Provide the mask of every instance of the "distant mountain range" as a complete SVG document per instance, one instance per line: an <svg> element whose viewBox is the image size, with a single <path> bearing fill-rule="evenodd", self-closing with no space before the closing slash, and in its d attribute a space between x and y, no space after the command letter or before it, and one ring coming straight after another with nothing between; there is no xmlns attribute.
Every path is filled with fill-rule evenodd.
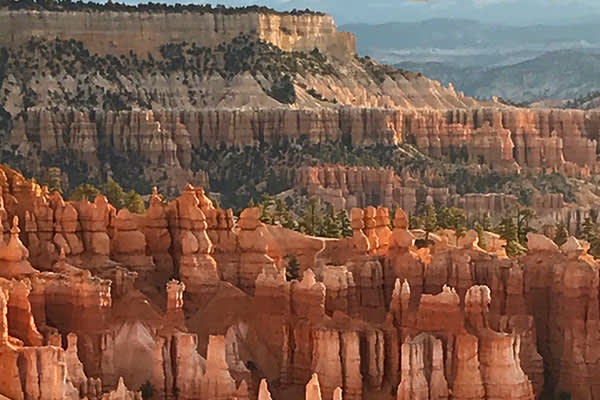
<svg viewBox="0 0 600 400"><path fill-rule="evenodd" d="M402 69L421 72L426 76L440 81L445 84L452 82L456 89L463 91L468 95L483 98L489 98L494 95L517 102L529 102L540 99L551 98L569 99L579 97L599 89L600 85L600 50L562 50L547 53L529 60L512 65L488 68L484 67L458 67L443 63L431 63L403 62L396 65Z"/></svg>
<svg viewBox="0 0 600 400"><path fill-rule="evenodd" d="M600 48L600 32L597 28L597 23L581 23L566 25L540 25L519 27L487 24L471 20L459 19L433 19L422 22L404 23L391 23L378 25L360 24L341 25L340 29L352 32L357 36L357 46L359 53L375 56L387 62L415 61L424 62L451 62L460 66L509 64L516 60L522 61L552 50Z"/></svg>
<svg viewBox="0 0 600 400"><path fill-rule="evenodd" d="M487 24L470 20L434 19L426 21L411 23L393 23L377 25L361 24L344 25L340 28L352 32L357 36L357 46L360 53L411 71L420 72L445 84L452 82L457 90L463 91L468 95L487 99L495 95L514 102L528 102L548 98L570 99L584 96L600 88L600 32L597 28L597 24L581 23L566 25L541 25L518 27L503 25Z"/></svg>

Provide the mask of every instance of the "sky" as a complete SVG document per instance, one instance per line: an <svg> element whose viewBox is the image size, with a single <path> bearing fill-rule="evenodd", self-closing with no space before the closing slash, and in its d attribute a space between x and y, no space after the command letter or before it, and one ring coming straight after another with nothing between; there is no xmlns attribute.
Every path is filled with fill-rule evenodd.
<svg viewBox="0 0 600 400"><path fill-rule="evenodd" d="M479 20L483 22L513 25L562 24L574 22L595 22L600 16L600 0L225 0L211 1L201 0L202 3L223 4L230 6L264 5L280 10L303 9L307 8L326 12L333 15L338 24L357 23L380 23L418 21L436 18L462 18Z"/></svg>

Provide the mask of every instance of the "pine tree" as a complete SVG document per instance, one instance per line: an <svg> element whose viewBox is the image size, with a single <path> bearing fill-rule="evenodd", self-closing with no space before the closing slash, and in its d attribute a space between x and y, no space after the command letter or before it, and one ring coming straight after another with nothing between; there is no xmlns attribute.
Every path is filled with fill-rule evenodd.
<svg viewBox="0 0 600 400"><path fill-rule="evenodd" d="M566 227L565 224L561 222L561 223L557 224L556 227L556 233L554 239L553 239L556 244L560 246L567 242L568 238L568 232Z"/></svg>
<svg viewBox="0 0 600 400"><path fill-rule="evenodd" d="M350 219L346 210L342 209L337 214L337 219L339 222L341 230L341 233L342 237L350 237L353 235L353 231L351 227Z"/></svg>
<svg viewBox="0 0 600 400"><path fill-rule="evenodd" d="M467 225L466 216L463 209L453 208L450 211L451 220L450 218L451 227L454 231L456 239L456 244L457 248L460 238L464 237L466 233L467 229Z"/></svg>
<svg viewBox="0 0 600 400"><path fill-rule="evenodd" d="M287 218L289 217L286 204L281 198L276 198L275 201L273 211L272 213L273 217L273 224L284 226L287 222Z"/></svg>
<svg viewBox="0 0 600 400"><path fill-rule="evenodd" d="M443 229L453 229L454 225L454 217L453 210L445 206L443 206L438 209L436 217L438 226Z"/></svg>
<svg viewBox="0 0 600 400"><path fill-rule="evenodd" d="M600 257L600 238L597 225L596 224L591 217L587 217L584 222L582 229L582 238L590 244L590 248L588 253L597 258Z"/></svg>
<svg viewBox="0 0 600 400"><path fill-rule="evenodd" d="M591 243L591 241L595 239L598 235L597 230L597 226L593 221L591 217L587 217L584 222L584 223L582 227L582 235L583 239Z"/></svg>
<svg viewBox="0 0 600 400"><path fill-rule="evenodd" d="M519 209L517 212L517 225L518 241L521 245L525 246L527 242L527 234L535 231L531 226L531 222L535 217L535 211L529 207L524 209Z"/></svg>
<svg viewBox="0 0 600 400"><path fill-rule="evenodd" d="M422 217L421 217L417 215L411 215L413 214L409 215L409 229L423 229L423 225L424 226Z"/></svg>
<svg viewBox="0 0 600 400"><path fill-rule="evenodd" d="M390 221L390 229L394 229L394 222L397 211L399 207L397 203L393 203L389 213Z"/></svg>
<svg viewBox="0 0 600 400"><path fill-rule="evenodd" d="M491 220L489 212L484 212L481 216L480 221L479 221L483 230L488 231L490 231L492 228Z"/></svg>
<svg viewBox="0 0 600 400"><path fill-rule="evenodd" d="M44 186L47 186L50 193L57 192L63 195L63 191L62 187L63 185L62 178L62 174L60 168L54 167L49 167L45 172L42 178L39 183Z"/></svg>
<svg viewBox="0 0 600 400"><path fill-rule="evenodd" d="M319 198L313 196L308 200L304 214L302 219L301 226L302 232L312 236L316 236L321 233L324 220L322 206Z"/></svg>
<svg viewBox="0 0 600 400"><path fill-rule="evenodd" d="M330 207L324 220L323 232L323 236L330 238L338 238L342 237L342 227L333 207Z"/></svg>
<svg viewBox="0 0 600 400"><path fill-rule="evenodd" d="M143 400L147 400L152 399L155 391L154 387L150 381L146 381L145 383L141 385L139 391L141 392L142 398Z"/></svg>
<svg viewBox="0 0 600 400"><path fill-rule="evenodd" d="M423 227L426 233L425 239L428 243L429 239L429 235L438 229L438 225L436 212L435 208L432 204L428 204L425 208L423 218Z"/></svg>
<svg viewBox="0 0 600 400"><path fill-rule="evenodd" d="M145 211L145 206L144 202L142 198L138 193L133 190L129 190L125 195L124 200L124 205L130 212L138 214L144 214L146 210Z"/></svg>
<svg viewBox="0 0 600 400"><path fill-rule="evenodd" d="M94 201L95 197L101 194L100 190L94 186L90 184L81 184L74 189L71 193L69 199L73 201L79 201L83 200Z"/></svg>
<svg viewBox="0 0 600 400"><path fill-rule="evenodd" d="M518 226L511 217L505 217L496 228L496 233L500 235L500 237L506 241L505 247L507 255L512 256L516 256L524 253L526 250L519 241L519 233Z"/></svg>
<svg viewBox="0 0 600 400"><path fill-rule="evenodd" d="M478 220L474 224L474 230L477 232L478 236L478 245L483 249L487 249L487 244L485 232L486 232L482 225Z"/></svg>
<svg viewBox="0 0 600 400"><path fill-rule="evenodd" d="M260 218L261 222L268 224L274 224L274 215L273 210L275 206L275 199L270 195L265 193L262 196L258 206L260 209L260 214L261 214Z"/></svg>
<svg viewBox="0 0 600 400"><path fill-rule="evenodd" d="M291 254L286 257L287 261L286 275L286 279L287 281L291 281L299 278L299 264L297 260L297 258L295 254Z"/></svg>
<svg viewBox="0 0 600 400"><path fill-rule="evenodd" d="M107 182L102 186L102 193L106 196L108 200L117 210L121 209L125 206L124 201L125 197L125 193L122 187L116 181L111 178L109 178Z"/></svg>

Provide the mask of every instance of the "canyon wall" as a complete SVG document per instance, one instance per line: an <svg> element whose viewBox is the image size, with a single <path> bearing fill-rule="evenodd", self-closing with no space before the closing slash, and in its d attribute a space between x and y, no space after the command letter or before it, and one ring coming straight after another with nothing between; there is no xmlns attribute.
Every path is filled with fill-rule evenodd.
<svg viewBox="0 0 600 400"><path fill-rule="evenodd" d="M96 112L93 121L88 112L28 110L25 119L17 118L12 135L14 144L27 145L21 141L29 141L39 145L41 151L51 151L62 148L91 153L100 141L107 141L119 153L138 151L149 160L164 160L167 164L178 163L186 167L190 164L190 148L204 145L215 148L220 145L233 146L248 146L283 138L298 140L305 136L313 143L350 138L355 145L413 143L424 153L433 157L449 155L452 150L466 147L471 159L509 170L519 166L557 168L568 164L593 168L597 166L595 140L591 139L600 133L600 124L588 122L599 118L596 111L550 110L497 109L491 108L451 111L373 109L363 108L340 108L305 110L281 109L200 110L196 111L146 111Z"/></svg>
<svg viewBox="0 0 600 400"><path fill-rule="evenodd" d="M315 47L326 54L344 59L355 55L355 38L351 33L339 33L332 16L312 14L297 15L253 12L225 13L217 12L123 12L101 11L17 11L0 9L0 45L13 46L23 43L33 36L52 40L56 38L81 40L92 53L107 54L125 54L131 51L144 55L148 53L158 54L161 45L171 42L194 42L200 46L213 47L230 40L241 34L250 35L288 51L312 51Z"/></svg>

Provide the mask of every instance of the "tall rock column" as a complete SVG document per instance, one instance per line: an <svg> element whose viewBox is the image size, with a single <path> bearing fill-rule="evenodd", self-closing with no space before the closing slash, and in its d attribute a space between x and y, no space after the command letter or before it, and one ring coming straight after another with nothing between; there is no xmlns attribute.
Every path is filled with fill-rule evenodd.
<svg viewBox="0 0 600 400"><path fill-rule="evenodd" d="M348 259L346 265L349 271L352 272L357 289L359 311L364 318L368 320L378 320L382 323L385 316L383 312L385 303L383 289L383 268L377 257L368 255L371 249L375 249L379 246L379 242L375 232L375 218L376 212L375 208L369 207L366 214L360 209L352 209L351 216L351 226L353 230L353 236L351 240L352 246L352 253ZM368 226L366 229L370 236L369 238L363 231L365 227L365 220Z"/></svg>
<svg viewBox="0 0 600 400"><path fill-rule="evenodd" d="M150 206L146 212L143 231L149 251L153 258L156 266L164 270L165 274L173 275L173 260L169 252L172 243L172 239L168 227L166 208L161 199L156 188L153 188L153 192L150 201Z"/></svg>
<svg viewBox="0 0 600 400"><path fill-rule="evenodd" d="M226 210L220 209L215 210L216 218L216 229L209 230L209 234L215 246L214 257L218 263L221 279L229 282L235 285L239 285L240 273L239 269L240 261L240 253L238 239L238 235L233 231L234 226L233 211L230 209Z"/></svg>
<svg viewBox="0 0 600 400"><path fill-rule="evenodd" d="M212 256L214 247L207 233L207 224L205 215L200 207L200 201L197 196L195 188L189 184L183 194L169 205L168 212L171 233L175 240L173 244L176 261L178 262L179 275L191 293L203 294L211 294L215 292L220 281L216 262Z"/></svg>
<svg viewBox="0 0 600 400"><path fill-rule="evenodd" d="M240 286L243 290L252 293L254 292L254 285L259 274L263 272L275 275L277 275L278 271L272 258L267 255L268 251L268 243L263 230L263 225L260 221L260 212L259 208L247 208L241 214L237 225L242 229L239 233L239 244L241 252L240 261L240 274L239 278Z"/></svg>
<svg viewBox="0 0 600 400"><path fill-rule="evenodd" d="M18 281L13 281L10 289L8 307L8 319L10 328L11 336L16 337L24 341L27 346L41 346L43 339L35 323L30 304L29 297L32 287L29 279Z"/></svg>
<svg viewBox="0 0 600 400"><path fill-rule="evenodd" d="M240 400L248 400L248 394L246 384L242 381L240 387L236 389L236 384L229 372L226 360L225 338L222 336L210 336L207 352L206 371L200 381L200 400L229 400L233 398Z"/></svg>
<svg viewBox="0 0 600 400"><path fill-rule="evenodd" d="M422 341L412 342L407 340L402 346L401 353L402 353L401 370L401 382L397 390L397 400L429 400L429 387L424 370L424 349Z"/></svg>
<svg viewBox="0 0 600 400"><path fill-rule="evenodd" d="M342 365L340 357L340 336L338 330L320 329L316 329L313 334L314 339L313 346L313 372L320 376L321 389L322 395L326 398L332 397L334 389L342 385Z"/></svg>
<svg viewBox="0 0 600 400"><path fill-rule="evenodd" d="M405 280L409 283L412 295L416 298L420 297L424 284L424 265L413 249L415 238L408 229L408 218L402 209L397 209L394 221L394 228L390 240L388 256L384 264L384 276L386 300L390 301L395 285L396 279L399 278L401 283Z"/></svg>
<svg viewBox="0 0 600 400"><path fill-rule="evenodd" d="M352 331L345 331L341 333L342 345L342 353L343 379L343 388L344 398L347 400L358 400L362 399L362 386L361 363L360 340L358 332Z"/></svg>

